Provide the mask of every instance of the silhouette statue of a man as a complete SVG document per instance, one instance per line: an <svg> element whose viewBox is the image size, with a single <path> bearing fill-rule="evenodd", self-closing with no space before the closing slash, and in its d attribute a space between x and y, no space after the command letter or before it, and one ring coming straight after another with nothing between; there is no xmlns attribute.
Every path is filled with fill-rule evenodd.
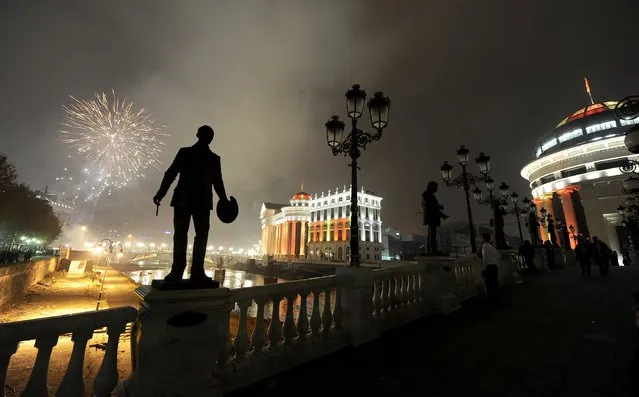
<svg viewBox="0 0 639 397"><path fill-rule="evenodd" d="M214 136L214 130L206 124L198 129L197 135L198 141L193 146L180 148L172 164L165 173L159 189L152 201L158 206L179 173L180 176L170 204L174 209L174 234L173 261L170 273L165 277L165 281L181 281L186 266L188 231L191 219L193 218L195 233L190 279L196 281L210 281L204 271L204 262L209 229L210 212L213 208L213 199L212 188L214 188L220 200L228 201L222 177L220 157L210 150L209 145L212 141Z"/></svg>
<svg viewBox="0 0 639 397"><path fill-rule="evenodd" d="M438 201L435 195L438 189L438 185L435 181L430 181L427 186L427 189L422 193L423 223L428 229L427 254L437 254L439 253L437 245L437 227L441 226L441 219L445 219L449 217L443 213L443 206Z"/></svg>

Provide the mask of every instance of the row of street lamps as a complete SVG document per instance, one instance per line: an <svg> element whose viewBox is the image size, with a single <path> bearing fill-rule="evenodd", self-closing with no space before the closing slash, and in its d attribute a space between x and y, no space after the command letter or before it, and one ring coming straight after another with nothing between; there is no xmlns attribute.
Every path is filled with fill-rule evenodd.
<svg viewBox="0 0 639 397"><path fill-rule="evenodd" d="M520 240L523 242L523 235L519 217L522 213L519 207L519 196L516 192L510 193L510 187L505 183L501 183L498 188L499 195L494 195L494 181L490 176L490 157L481 151L475 162L479 170L479 175L475 175L468 170L470 151L462 144L456 153L458 162L461 167L461 173L456 177L451 176L453 167L446 160L440 168L442 179L446 185L460 188L465 192L470 243L472 252L477 252L476 235L472 211L470 195L471 186L476 186L472 193L476 202L491 206L493 213L493 220L495 224L495 242L498 249L508 248L503 229L503 215L510 213L516 216ZM487 199L483 197L483 191L477 186L478 182L484 182L488 195ZM509 200L514 204L514 209L510 211L505 210Z"/></svg>

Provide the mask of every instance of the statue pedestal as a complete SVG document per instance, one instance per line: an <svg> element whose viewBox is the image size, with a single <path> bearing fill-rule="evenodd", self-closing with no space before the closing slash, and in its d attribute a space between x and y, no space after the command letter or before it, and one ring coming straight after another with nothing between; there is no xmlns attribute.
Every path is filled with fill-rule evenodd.
<svg viewBox="0 0 639 397"><path fill-rule="evenodd" d="M223 343L228 337L231 292L227 288L176 290L163 290L147 286L143 286L135 290L141 301L141 308L131 337L133 370L131 375L123 384L121 389L127 397L137 397L156 396L160 397L179 396L222 396L222 388L214 373Z"/></svg>
<svg viewBox="0 0 639 397"><path fill-rule="evenodd" d="M373 269L367 268L338 267L335 274L349 277L348 287L342 290L342 304L344 312L349 314L344 319L344 327L349 330L351 344L355 346L361 345L375 339L378 335L376 328L372 326L373 320L372 316L373 310L373 291L371 287L374 283L373 273Z"/></svg>
<svg viewBox="0 0 639 397"><path fill-rule="evenodd" d="M419 264L426 266L426 297L429 309L432 313L448 314L461 308L459 297L456 294L457 284L453 269L455 258L430 256L421 256L417 258Z"/></svg>

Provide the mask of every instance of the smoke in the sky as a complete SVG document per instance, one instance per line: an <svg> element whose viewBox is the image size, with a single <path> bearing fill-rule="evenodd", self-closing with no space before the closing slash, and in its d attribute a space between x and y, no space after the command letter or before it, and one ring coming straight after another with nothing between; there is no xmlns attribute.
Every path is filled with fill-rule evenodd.
<svg viewBox="0 0 639 397"><path fill-rule="evenodd" d="M0 147L17 165L21 178L37 189L51 183L67 162L58 132L63 103L68 103L68 96L87 98L94 92L112 90L150 111L170 135L162 159L166 168L179 147L193 144L197 127L209 123L217 133L211 149L221 155L227 192L237 197L241 207L239 221L229 226L213 221L210 241L215 244L250 244L259 238L258 208L263 201L286 202L304 179L306 192L321 192L350 183L346 158L333 158L325 142L324 122L334 113L344 117L344 92L354 83L360 83L370 95L381 89L393 100L389 127L384 137L365 152L361 160L361 183L384 197L384 224L417 232L420 195L429 180L439 180L440 161L453 159L459 143L466 143L475 155L482 150L493 156L494 179L506 181L523 195L530 193L517 172L532 154L534 141L565 116L588 102L581 85L584 76L589 76L596 101L626 96L639 82L633 67L636 50L619 38L633 36L631 15L637 15L637 3L618 0L618 5L573 0L560 3L490 1L272 0L107 1L95 2L65 0L45 2L36 7L18 2L3 4L0 13L0 45L4 50L0 73L0 125L2 137ZM95 217L105 224L154 239L172 226L167 196L157 218L151 199L162 177L163 169L147 173L146 179L101 201ZM440 195L453 219L464 219L463 195L452 189L440 188ZM477 218L488 217L486 209L475 208Z"/></svg>

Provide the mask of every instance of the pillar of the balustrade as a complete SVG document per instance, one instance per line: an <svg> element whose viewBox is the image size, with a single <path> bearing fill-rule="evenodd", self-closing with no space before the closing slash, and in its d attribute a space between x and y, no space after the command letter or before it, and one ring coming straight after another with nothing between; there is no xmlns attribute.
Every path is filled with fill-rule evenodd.
<svg viewBox="0 0 639 397"><path fill-rule="evenodd" d="M344 287L342 288L341 301L344 314L343 328L348 332L351 344L355 346L361 345L372 340L378 336L376 329L373 326L373 299L374 281L372 269L366 268L340 267L336 269L336 274L344 276L347 281Z"/></svg>
<svg viewBox="0 0 639 397"><path fill-rule="evenodd" d="M498 250L499 254L499 270L500 274L499 278L501 283L507 285L514 285L523 283L523 280L518 271L518 265L516 259L517 251L513 250Z"/></svg>
<svg viewBox="0 0 639 397"><path fill-rule="evenodd" d="M132 337L133 369L131 376L119 387L119 393L127 397L212 396L222 396L221 383L215 373L218 360L228 340L229 318L232 305L230 300L231 292L225 288L189 290L159 290L146 285L135 290L141 301L141 307Z"/></svg>
<svg viewBox="0 0 639 397"><path fill-rule="evenodd" d="M459 298L456 293L457 287L457 282L453 270L455 258L445 257L425 256L421 256L417 258L418 263L426 267L425 284L425 300L430 311L434 313L444 314L448 314L462 307L461 306Z"/></svg>

